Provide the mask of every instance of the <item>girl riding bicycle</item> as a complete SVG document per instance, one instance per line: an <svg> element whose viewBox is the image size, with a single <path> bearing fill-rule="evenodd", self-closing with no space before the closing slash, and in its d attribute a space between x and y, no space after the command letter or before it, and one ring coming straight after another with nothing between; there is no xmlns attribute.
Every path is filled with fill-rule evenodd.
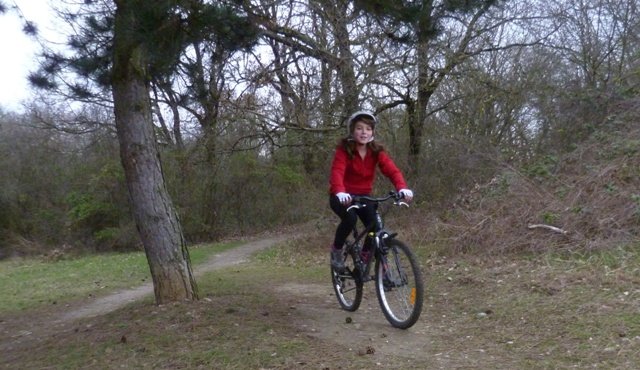
<svg viewBox="0 0 640 370"><path fill-rule="evenodd" d="M373 114L365 111L358 111L351 115L347 124L348 136L341 140L335 151L330 174L330 208L341 218L336 230L334 241L331 247L331 263L334 269L339 271L344 269L342 250L345 240L355 225L359 216L365 225L369 225L375 220L375 209L371 207L365 207L352 212L347 212L347 208L351 203L351 195L371 195L377 167L390 180L398 192L403 195L406 201L411 201L413 197L413 192L409 190L402 174L385 150L383 146L376 142L374 136L377 119Z"/></svg>

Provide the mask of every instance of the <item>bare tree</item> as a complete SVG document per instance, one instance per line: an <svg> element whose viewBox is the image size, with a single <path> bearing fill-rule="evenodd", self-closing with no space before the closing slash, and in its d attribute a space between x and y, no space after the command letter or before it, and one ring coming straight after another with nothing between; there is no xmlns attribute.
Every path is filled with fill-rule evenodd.
<svg viewBox="0 0 640 370"><path fill-rule="evenodd" d="M566 151L593 132L606 118L612 105L637 91L637 79L632 77L637 73L638 59L638 20L640 16L637 0L611 1L607 0L589 1L566 1L558 0L541 4L550 16L537 23L556 30L544 43L546 49L538 49L538 54L554 62L543 75L548 76L546 90L532 90L532 97L538 111L538 120L545 126L538 140L538 151Z"/></svg>

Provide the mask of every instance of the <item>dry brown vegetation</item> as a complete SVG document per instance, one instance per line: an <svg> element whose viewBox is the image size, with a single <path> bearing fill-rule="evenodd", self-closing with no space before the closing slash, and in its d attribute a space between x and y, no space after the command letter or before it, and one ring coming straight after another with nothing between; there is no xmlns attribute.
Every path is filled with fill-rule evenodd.
<svg viewBox="0 0 640 370"><path fill-rule="evenodd" d="M640 113L640 101L634 100L619 105L603 126L571 153L556 156L549 155L532 164L519 169L507 165L487 183L477 185L457 199L453 205L438 217L424 223L432 227L426 240L460 252L469 251L495 253L510 251L576 250L581 251L599 250L636 243L640 235L640 129L637 124Z"/></svg>

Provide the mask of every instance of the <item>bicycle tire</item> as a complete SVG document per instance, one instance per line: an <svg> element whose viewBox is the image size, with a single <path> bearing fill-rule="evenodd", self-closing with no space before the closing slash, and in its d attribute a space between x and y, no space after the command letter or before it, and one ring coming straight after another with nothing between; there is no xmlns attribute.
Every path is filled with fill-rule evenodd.
<svg viewBox="0 0 640 370"><path fill-rule="evenodd" d="M414 325L420 317L424 299L424 284L418 262L410 248L398 240L393 239L385 242L385 246L389 251L377 259L375 268L376 274L376 292L380 306L387 320L396 328L407 329Z"/></svg>
<svg viewBox="0 0 640 370"><path fill-rule="evenodd" d="M363 295L363 282L360 276L360 272L357 266L354 252L352 251L346 253L344 262L346 267L345 272L340 273L331 266L332 283L336 296L340 305L344 310L353 312L357 310L361 303Z"/></svg>

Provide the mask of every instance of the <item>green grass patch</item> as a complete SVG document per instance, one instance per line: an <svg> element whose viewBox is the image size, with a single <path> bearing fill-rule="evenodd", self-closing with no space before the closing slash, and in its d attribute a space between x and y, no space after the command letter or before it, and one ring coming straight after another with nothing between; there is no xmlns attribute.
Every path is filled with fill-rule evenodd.
<svg viewBox="0 0 640 370"><path fill-rule="evenodd" d="M47 261L39 259L17 259L0 262L0 298L0 313L9 313L72 301L92 295L100 295L119 289L136 287L150 280L150 273L145 254L140 251L130 253L93 255L55 261ZM194 266L205 261L210 255L235 247L237 243L205 245L190 248L190 256Z"/></svg>
<svg viewBox="0 0 640 370"><path fill-rule="evenodd" d="M280 268L291 269L302 274L306 281L320 281L329 279L330 274L329 259L329 250L325 249L303 244L300 240L293 239L279 245L257 253L255 257L258 262L280 269Z"/></svg>

